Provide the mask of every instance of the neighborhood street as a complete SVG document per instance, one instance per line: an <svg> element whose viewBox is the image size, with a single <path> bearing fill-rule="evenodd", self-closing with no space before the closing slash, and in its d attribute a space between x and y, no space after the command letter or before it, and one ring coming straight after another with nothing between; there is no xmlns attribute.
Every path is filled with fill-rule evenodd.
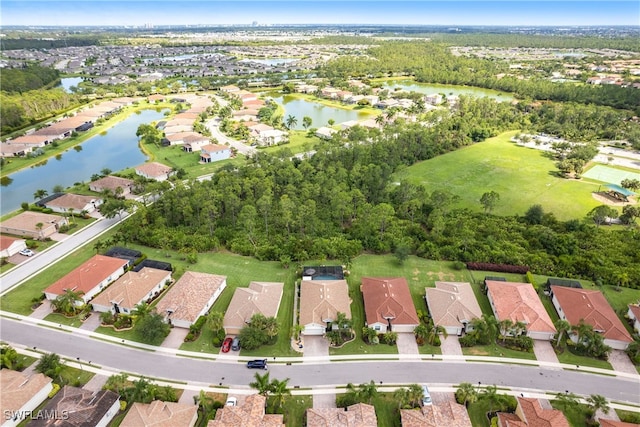
<svg viewBox="0 0 640 427"><path fill-rule="evenodd" d="M211 133L211 136L217 140L219 144L223 144L228 143L232 147L238 150L238 153L250 156L256 152L255 148L247 145L237 140L228 137L221 132L219 128L220 122L220 118L217 117L206 122L207 128Z"/></svg>
<svg viewBox="0 0 640 427"><path fill-rule="evenodd" d="M390 384L426 383L433 384L457 384L461 382L469 382L473 384L508 386L527 389L561 392L568 391L582 395L600 394L614 401L637 403L640 390L640 380L571 371L516 365L438 361L376 361L300 363L289 365L270 362L269 369L272 378L290 378L289 385L293 387L312 388L344 384L350 382L357 384L373 380L377 383ZM171 355L114 345L79 335L36 326L1 317L0 326L3 341L21 344L83 361L91 361L92 364L161 379L236 386L245 386L252 381L256 371L246 368L244 364L233 361L210 361L199 359L187 359Z"/></svg>

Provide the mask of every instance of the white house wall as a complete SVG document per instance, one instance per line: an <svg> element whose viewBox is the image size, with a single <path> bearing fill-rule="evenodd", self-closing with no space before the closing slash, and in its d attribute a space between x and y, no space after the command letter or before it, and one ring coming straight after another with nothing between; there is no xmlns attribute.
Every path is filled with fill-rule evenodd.
<svg viewBox="0 0 640 427"><path fill-rule="evenodd" d="M625 342L617 340L607 339L605 338L603 343L609 346L613 349L620 350L626 350L629 344L628 342Z"/></svg>
<svg viewBox="0 0 640 427"><path fill-rule="evenodd" d="M18 413L26 415L31 411L35 411L38 407L43 402L47 399L49 394L53 388L52 382L49 382L28 401L20 408L18 409ZM5 421L2 425L2 427L14 427L18 425L25 417L15 420L10 419Z"/></svg>
<svg viewBox="0 0 640 427"><path fill-rule="evenodd" d="M96 424L96 427L107 427L110 422L115 416L119 412L120 406L120 402L119 398L118 398L105 414L101 420Z"/></svg>
<svg viewBox="0 0 640 427"><path fill-rule="evenodd" d="M304 335L323 335L325 332L325 325L309 324L307 326L306 324L302 333Z"/></svg>
<svg viewBox="0 0 640 427"><path fill-rule="evenodd" d="M401 324L403 325L397 325L392 323L392 329L394 332L403 333L413 333L414 330L417 325L413 324L414 325Z"/></svg>

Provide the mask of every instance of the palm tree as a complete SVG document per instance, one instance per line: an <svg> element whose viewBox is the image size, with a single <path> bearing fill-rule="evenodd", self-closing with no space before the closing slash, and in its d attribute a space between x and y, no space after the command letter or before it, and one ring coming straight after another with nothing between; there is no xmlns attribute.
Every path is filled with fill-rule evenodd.
<svg viewBox="0 0 640 427"><path fill-rule="evenodd" d="M586 398L587 404L588 402L590 412L592 413L590 418L592 422L595 420L596 412L599 410L606 414L608 414L610 410L609 403L607 399L601 395L593 394Z"/></svg>
<svg viewBox="0 0 640 427"><path fill-rule="evenodd" d="M41 189L39 189L34 192L34 199L36 200L44 198L48 196L48 194L47 190Z"/></svg>
<svg viewBox="0 0 640 427"><path fill-rule="evenodd" d="M368 344L377 344L377 331L371 328L364 326L362 332L363 339L365 339L366 340Z"/></svg>
<svg viewBox="0 0 640 427"><path fill-rule="evenodd" d="M288 389L288 385L289 377L284 380L273 379L270 384L271 388L271 392L273 393L274 397L274 404L279 408L281 407L284 400L285 396L290 396L291 394L290 390Z"/></svg>
<svg viewBox="0 0 640 427"><path fill-rule="evenodd" d="M375 116L375 120L374 118L376 124L381 125L385 122L385 118L383 114L382 114Z"/></svg>
<svg viewBox="0 0 640 427"><path fill-rule="evenodd" d="M442 334L445 338L449 336L445 328L441 325L436 325L432 322L431 321L428 330L429 328L429 333L427 338L427 342L431 345L435 345L434 344L438 335Z"/></svg>
<svg viewBox="0 0 640 427"><path fill-rule="evenodd" d="M297 119L296 117L292 115L288 115L285 122L288 129L290 129L296 125L297 123Z"/></svg>
<svg viewBox="0 0 640 427"><path fill-rule="evenodd" d="M459 385L456 394L455 392L458 403L464 404L466 406L471 403L474 403L478 398L478 393L476 389L472 384L467 382L464 382Z"/></svg>
<svg viewBox="0 0 640 427"><path fill-rule="evenodd" d="M563 336L571 331L571 325L568 321L563 319L560 319L556 321L554 325L557 331L558 339L557 337L556 347L560 347L559 346L562 341Z"/></svg>
<svg viewBox="0 0 640 427"><path fill-rule="evenodd" d="M269 374L267 371L264 375L260 375L259 373L255 373L254 377L256 381L249 383L250 387L257 390L260 395L267 397L271 391L271 384Z"/></svg>
<svg viewBox="0 0 640 427"><path fill-rule="evenodd" d="M206 325L213 331L217 332L223 328L224 319L224 315L222 312L218 311L211 310L207 316Z"/></svg>
<svg viewBox="0 0 640 427"><path fill-rule="evenodd" d="M411 399L409 395L409 390L406 388L399 388L394 391L393 395L394 401L395 399L398 403L398 408L400 409L408 407L410 403Z"/></svg>
<svg viewBox="0 0 640 427"><path fill-rule="evenodd" d="M377 387L374 381L372 380L368 383L364 383L359 385L358 391L358 395L362 400L366 400L371 405L373 398L377 397Z"/></svg>
<svg viewBox="0 0 640 427"><path fill-rule="evenodd" d="M499 326L503 344L505 343L506 337L512 330L514 326L514 322L510 319L507 318L499 322Z"/></svg>
<svg viewBox="0 0 640 427"><path fill-rule="evenodd" d="M304 327L300 324L299 323L294 325L291 328L291 337L296 340L298 340L300 336L300 335L304 329Z"/></svg>
<svg viewBox="0 0 640 427"><path fill-rule="evenodd" d="M572 393L557 393L556 396L556 400L562 407L566 409L569 408L574 407L579 404L578 400L578 396Z"/></svg>
<svg viewBox="0 0 640 427"><path fill-rule="evenodd" d="M577 325L572 325L572 326L571 330L575 332L576 334L576 342L580 345L585 338L585 337L588 333L593 331L593 326L590 325L585 323L584 320L580 320L579 324Z"/></svg>
<svg viewBox="0 0 640 427"><path fill-rule="evenodd" d="M43 354L35 368L36 372L41 373L51 378L57 379L61 379L60 374L64 366L60 359L58 355L54 353Z"/></svg>
<svg viewBox="0 0 640 427"><path fill-rule="evenodd" d="M136 320L136 321L141 319L152 313L153 309L150 305L145 302L144 302L137 304L132 311L131 314Z"/></svg>
<svg viewBox="0 0 640 427"><path fill-rule="evenodd" d="M16 368L16 364L18 359L18 354L15 349L8 345L3 345L0 348L0 367L3 368L13 369Z"/></svg>
<svg viewBox="0 0 640 427"><path fill-rule="evenodd" d="M492 385L486 387L481 394L481 399L489 401L489 413L493 413L494 408L499 409L501 408L505 400L505 396L497 393L497 386Z"/></svg>
<svg viewBox="0 0 640 427"><path fill-rule="evenodd" d="M429 330L425 324L421 323L414 330L414 334L416 338L418 345L422 345L427 339L429 335Z"/></svg>
<svg viewBox="0 0 640 427"><path fill-rule="evenodd" d="M312 118L308 116L304 116L303 119L302 123L305 130L309 128L312 124Z"/></svg>
<svg viewBox="0 0 640 427"><path fill-rule="evenodd" d="M424 397L423 387L418 384L411 384L408 389L408 393L410 404L414 407L418 407Z"/></svg>
<svg viewBox="0 0 640 427"><path fill-rule="evenodd" d="M79 302L83 302L82 295L85 293L81 291L76 291L72 289L65 289L64 293L55 298L51 303L53 306L55 311L59 312L65 315L75 315L78 310L80 305Z"/></svg>

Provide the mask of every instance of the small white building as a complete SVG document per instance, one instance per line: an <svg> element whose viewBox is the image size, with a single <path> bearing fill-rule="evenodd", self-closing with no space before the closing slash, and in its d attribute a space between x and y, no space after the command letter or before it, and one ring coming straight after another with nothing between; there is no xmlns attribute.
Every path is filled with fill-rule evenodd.
<svg viewBox="0 0 640 427"><path fill-rule="evenodd" d="M209 163L227 159L231 158L231 151L229 147L223 145L215 144L209 144L201 147L200 161L204 163Z"/></svg>
<svg viewBox="0 0 640 427"><path fill-rule="evenodd" d="M15 427L24 419L28 416L29 411L35 411L47 398L53 387L51 378L39 373L35 373L28 375L24 373L8 369L0 369L0 394L3 396L0 400L0 408L2 411L3 420L2 427Z"/></svg>
<svg viewBox="0 0 640 427"><path fill-rule="evenodd" d="M0 257L7 258L12 256L18 253L22 250L27 248L25 239L20 239L7 236L0 236Z"/></svg>
<svg viewBox="0 0 640 427"><path fill-rule="evenodd" d="M331 138L337 131L331 128L322 126L324 127L322 127L318 128L315 133L316 136L323 139L331 139Z"/></svg>

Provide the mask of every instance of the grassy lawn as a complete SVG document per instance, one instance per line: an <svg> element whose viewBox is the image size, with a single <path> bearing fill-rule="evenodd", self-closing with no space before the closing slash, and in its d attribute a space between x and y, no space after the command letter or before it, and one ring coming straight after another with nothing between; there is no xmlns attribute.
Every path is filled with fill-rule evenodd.
<svg viewBox="0 0 640 427"><path fill-rule="evenodd" d="M316 144L321 142L320 138L313 136L307 136L308 131L300 130L291 130L289 133L289 143L287 144L267 147L258 151L262 151L273 154L284 149L290 149L292 154L296 154L310 151L315 149Z"/></svg>
<svg viewBox="0 0 640 427"><path fill-rule="evenodd" d="M284 424L288 427L303 427L305 425L305 414L307 409L313 407L313 396L290 396L285 398L281 412L284 414Z"/></svg>
<svg viewBox="0 0 640 427"><path fill-rule="evenodd" d="M624 422L635 423L640 424L640 413L616 409L615 411L620 419L620 420Z"/></svg>
<svg viewBox="0 0 640 427"><path fill-rule="evenodd" d="M589 357L576 355L571 353L568 349L558 355L558 359L560 363L572 365L586 366L598 368L611 370L613 369L610 363L606 361Z"/></svg>
<svg viewBox="0 0 640 427"><path fill-rule="evenodd" d="M81 326L83 322L77 317L72 317L70 318L58 313L51 313L44 318L44 320L59 324L61 324L77 328ZM46 304L49 302L43 302Z"/></svg>
<svg viewBox="0 0 640 427"><path fill-rule="evenodd" d="M468 412L472 426L475 427L490 427L490 422L485 414L489 411L489 402L485 400L480 400L469 405Z"/></svg>
<svg viewBox="0 0 640 427"><path fill-rule="evenodd" d="M418 346L419 353L422 354L432 354L441 355L442 353L441 347L436 346L432 346L428 344L425 344L421 346Z"/></svg>
<svg viewBox="0 0 640 427"><path fill-rule="evenodd" d="M123 331L117 331L110 327L99 326L99 327L95 329L96 333L107 335L121 339L130 341L141 342L137 336L134 329Z"/></svg>
<svg viewBox="0 0 640 427"><path fill-rule="evenodd" d="M481 211L482 207L479 201L483 193L493 190L500 194L500 201L493 213L501 215L524 214L532 204L541 204L547 212L553 212L559 220L580 218L599 204L590 194L598 188L597 183L576 181L557 177L553 160L545 156L542 151L520 147L508 141L516 132L507 132L498 136L465 148L415 164L399 172L395 179L399 181L406 179L411 182L424 185L431 190L447 190L460 197L457 206L468 208L474 211Z"/></svg>
<svg viewBox="0 0 640 427"><path fill-rule="evenodd" d="M587 421L589 417L589 413L587 405L582 404L572 405L567 408L564 404L559 404L557 400L552 400L551 403L552 407L555 409L561 410L564 414L572 427L588 427Z"/></svg>
<svg viewBox="0 0 640 427"><path fill-rule="evenodd" d="M95 374L84 370L65 366L62 370L60 375L61 375L64 383L75 386L84 386Z"/></svg>
<svg viewBox="0 0 640 427"><path fill-rule="evenodd" d="M378 424L379 426L400 427L401 425L400 415L397 401L393 397L393 393L379 393L373 400L372 404L375 408Z"/></svg>
<svg viewBox="0 0 640 427"><path fill-rule="evenodd" d="M532 360L536 360L535 354L532 351L531 353L509 349L496 344L494 345L479 345L471 347L463 347L462 351L464 355L479 356L502 357Z"/></svg>

